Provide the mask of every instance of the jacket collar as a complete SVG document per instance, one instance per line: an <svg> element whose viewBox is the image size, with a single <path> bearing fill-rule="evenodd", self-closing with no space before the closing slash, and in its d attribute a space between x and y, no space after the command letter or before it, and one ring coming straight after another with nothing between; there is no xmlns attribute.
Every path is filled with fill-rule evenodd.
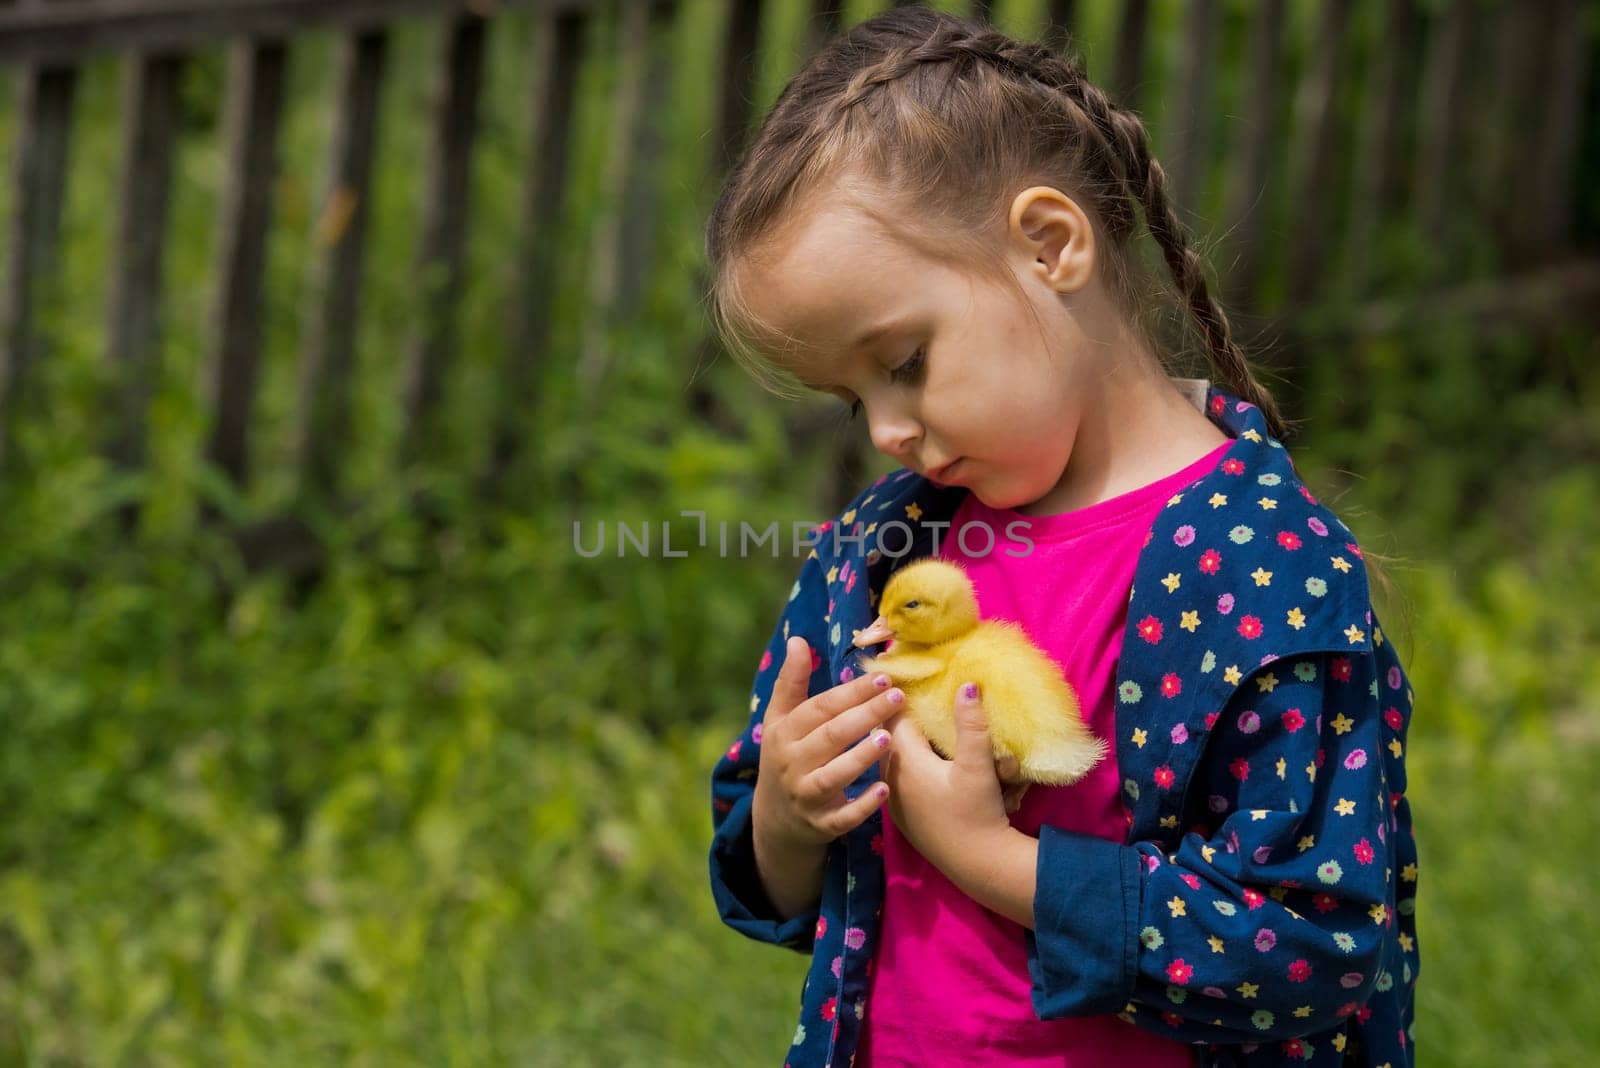
<svg viewBox="0 0 1600 1068"><path fill-rule="evenodd" d="M1162 719L1188 721L1191 733L1208 728L1206 712L1220 709L1242 680L1272 659L1313 650L1371 651L1373 639L1364 566L1350 530L1300 482L1286 448L1269 434L1261 409L1204 380L1179 380L1179 386L1205 387L1203 412L1234 441L1214 470L1170 499L1152 526L1136 568L1117 679L1119 702L1138 705L1163 700L1163 677L1175 672L1181 686L1182 707L1163 711ZM969 489L938 485L904 468L880 477L841 514L826 549L834 556L830 570L831 674L836 681L854 676L866 651L851 646L852 634L869 626L886 579L901 566L932 553L935 535L944 530ZM1159 650L1139 629L1142 621L1170 613L1168 582L1183 561L1205 549L1191 544L1196 532L1223 543L1214 546L1228 558L1225 578L1237 586L1259 569L1283 576L1271 604L1284 610L1268 629L1270 648L1225 623L1189 632L1173 626L1162 635ZM1318 596L1305 594L1307 570L1328 571L1330 559L1341 574ZM1267 526L1298 532L1306 552L1284 552L1283 542L1264 533ZM1276 625L1293 610L1296 625ZM1229 517L1219 514L1232 501ZM1250 523L1264 531L1256 538ZM1141 697L1127 701L1136 687Z"/></svg>

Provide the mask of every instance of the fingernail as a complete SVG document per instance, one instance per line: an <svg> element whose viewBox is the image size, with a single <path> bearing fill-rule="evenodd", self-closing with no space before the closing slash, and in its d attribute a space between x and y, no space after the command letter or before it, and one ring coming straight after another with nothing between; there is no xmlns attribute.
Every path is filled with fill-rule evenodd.
<svg viewBox="0 0 1600 1068"><path fill-rule="evenodd" d="M887 732L879 731L874 736L874 744L880 749L889 747L890 742L890 736Z"/></svg>
<svg viewBox="0 0 1600 1068"><path fill-rule="evenodd" d="M875 788L876 796L881 797L879 798L886 796L889 788L886 784L880 782Z"/></svg>
<svg viewBox="0 0 1600 1068"><path fill-rule="evenodd" d="M889 685L891 679L885 674L881 674L874 677L873 684L877 688L882 689Z"/></svg>
<svg viewBox="0 0 1600 1068"><path fill-rule="evenodd" d="M889 702L894 705L900 705L904 699L903 691L897 688L889 691L886 696Z"/></svg>
<svg viewBox="0 0 1600 1068"><path fill-rule="evenodd" d="M978 688L976 684L972 682L967 682L961 689L961 695L965 700L972 701L977 699L978 693Z"/></svg>

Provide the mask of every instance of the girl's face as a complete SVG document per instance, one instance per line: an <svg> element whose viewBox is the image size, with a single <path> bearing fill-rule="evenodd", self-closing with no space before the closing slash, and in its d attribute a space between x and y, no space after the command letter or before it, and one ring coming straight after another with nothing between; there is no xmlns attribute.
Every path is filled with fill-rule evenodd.
<svg viewBox="0 0 1600 1068"><path fill-rule="evenodd" d="M1037 197L1038 187L1017 196L1006 241L1006 265L1019 282L1024 298L1001 282L938 263L889 235L868 215L838 200L787 229L764 264L746 268L745 292L756 294L757 312L792 338L796 351L782 362L809 386L835 395L865 414L874 446L895 461L938 482L966 486L990 507L1060 511L1067 472L1086 422L1094 426L1110 411L1103 402L1128 342L1094 273L1094 234L1077 204L1053 189Z"/></svg>

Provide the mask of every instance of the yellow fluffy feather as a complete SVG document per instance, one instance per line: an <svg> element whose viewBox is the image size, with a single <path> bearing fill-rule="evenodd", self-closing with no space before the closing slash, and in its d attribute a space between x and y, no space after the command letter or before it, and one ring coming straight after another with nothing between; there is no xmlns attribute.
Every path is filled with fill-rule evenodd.
<svg viewBox="0 0 1600 1068"><path fill-rule="evenodd" d="M906 710L936 749L948 759L955 755L954 710L958 687L967 681L977 682L995 759L1015 761L1017 781L1056 785L1078 782L1105 754L1105 744L1085 726L1077 697L1057 666L1014 622L980 619L976 597L966 571L951 562L933 558L913 562L892 575L881 597L879 617L853 640L861 648L894 638L890 650L862 661L864 670L886 672L906 694Z"/></svg>

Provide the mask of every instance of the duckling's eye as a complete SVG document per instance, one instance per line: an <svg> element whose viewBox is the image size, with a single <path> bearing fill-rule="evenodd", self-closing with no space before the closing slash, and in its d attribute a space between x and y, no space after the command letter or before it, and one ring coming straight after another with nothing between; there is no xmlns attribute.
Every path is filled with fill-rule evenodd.
<svg viewBox="0 0 1600 1068"><path fill-rule="evenodd" d="M905 605L905 609L913 609L919 607L920 601L916 599L908 601Z"/></svg>

